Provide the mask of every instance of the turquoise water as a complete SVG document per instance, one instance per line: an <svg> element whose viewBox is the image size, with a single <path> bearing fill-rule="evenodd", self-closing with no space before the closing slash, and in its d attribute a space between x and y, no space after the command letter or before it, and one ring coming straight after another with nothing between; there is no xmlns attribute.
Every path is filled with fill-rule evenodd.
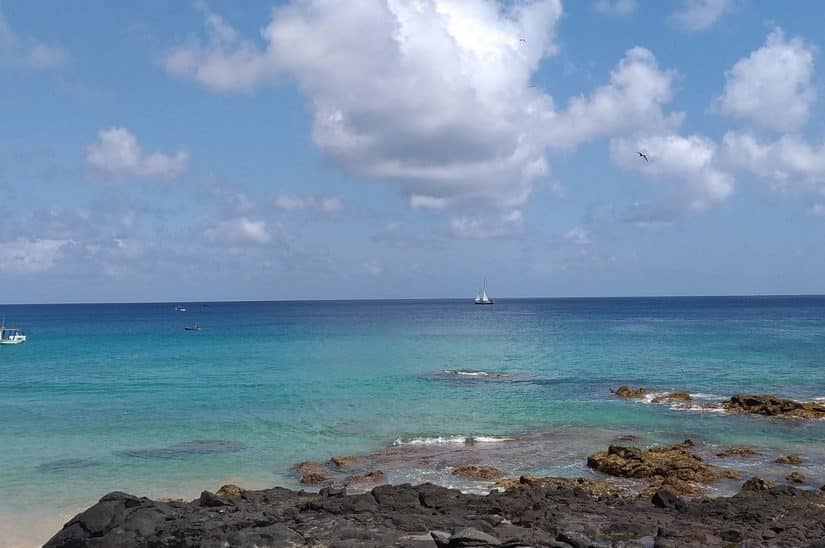
<svg viewBox="0 0 825 548"><path fill-rule="evenodd" d="M551 450L498 462L511 473L529 470L574 474L584 473L584 457L615 433L635 432L651 442L689 436L710 444L745 443L778 451L790 448L809 456L806 474L824 481L825 423L774 420L679 410L619 400L608 391L620 384L679 389L719 398L741 391L768 392L802 399L825 397L825 297L766 297L754 298L592 299L502 300L489 308L458 301L187 303L187 313L166 304L0 306L0 314L29 333L27 344L0 348L0 512L0 538L13 538L16 516L66 516L114 489L155 496L189 496L231 480L251 486L296 485L288 467L298 461L345 453L362 454L420 438L478 435L508 437L544 435L543 447L565 444L567 458L559 460ZM499 372L510 375L499 380L443 373L447 370ZM182 330L192 322L202 325L199 333Z"/></svg>

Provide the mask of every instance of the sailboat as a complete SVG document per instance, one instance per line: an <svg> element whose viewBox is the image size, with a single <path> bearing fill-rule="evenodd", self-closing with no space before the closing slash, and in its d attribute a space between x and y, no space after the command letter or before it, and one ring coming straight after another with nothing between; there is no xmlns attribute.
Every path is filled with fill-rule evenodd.
<svg viewBox="0 0 825 548"><path fill-rule="evenodd" d="M482 288L476 297L474 301L475 304L484 305L489 305L494 304L493 300L489 298L486 292L486 276L484 279Z"/></svg>

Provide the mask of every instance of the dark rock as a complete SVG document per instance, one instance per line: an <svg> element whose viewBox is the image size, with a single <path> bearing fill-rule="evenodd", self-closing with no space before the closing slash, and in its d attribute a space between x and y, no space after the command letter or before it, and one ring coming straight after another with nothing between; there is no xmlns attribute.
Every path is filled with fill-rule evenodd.
<svg viewBox="0 0 825 548"><path fill-rule="evenodd" d="M340 469L349 469L357 467L359 463L359 459L354 456L333 456L329 461L335 468Z"/></svg>
<svg viewBox="0 0 825 548"><path fill-rule="evenodd" d="M343 485L347 486L355 484L372 483L376 483L381 481L384 477L384 473L380 470L376 470L362 475L353 475L348 477L343 480Z"/></svg>
<svg viewBox="0 0 825 548"><path fill-rule="evenodd" d="M786 480L795 483L801 484L806 482L807 480L806 476L800 472L794 471L786 476Z"/></svg>
<svg viewBox="0 0 825 548"><path fill-rule="evenodd" d="M670 392L670 393L654 397L651 401L654 403L662 403L668 401L683 401L688 402L693 400L689 393L681 391L677 391L675 392Z"/></svg>
<svg viewBox="0 0 825 548"><path fill-rule="evenodd" d="M777 458L774 463L780 464L799 465L802 463L802 458L798 455L792 454L790 455L784 455Z"/></svg>
<svg viewBox="0 0 825 548"><path fill-rule="evenodd" d="M817 402L805 402L781 398L771 395L760 395L738 394L733 396L723 404L723 408L732 412L792 418L815 419L825 418L825 405Z"/></svg>
<svg viewBox="0 0 825 548"><path fill-rule="evenodd" d="M741 488L741 491L764 491L775 487L776 485L774 482L767 480L754 476L749 479L745 482Z"/></svg>
<svg viewBox="0 0 825 548"><path fill-rule="evenodd" d="M680 501L678 495L671 487L663 487L654 493L651 499L653 505L660 508L670 508L675 509Z"/></svg>
<svg viewBox="0 0 825 548"><path fill-rule="evenodd" d="M720 536L724 541L736 543L741 542L744 538L743 534L739 530L735 529L727 529L720 532Z"/></svg>
<svg viewBox="0 0 825 548"><path fill-rule="evenodd" d="M453 475L473 480L484 481L492 481L500 479L504 476L502 471L494 467L478 465L465 465L454 468L452 472Z"/></svg>
<svg viewBox="0 0 825 548"><path fill-rule="evenodd" d="M346 486L341 487L325 487L320 490L319 495L326 497L341 497L346 495Z"/></svg>
<svg viewBox="0 0 825 548"><path fill-rule="evenodd" d="M735 446L716 453L716 457L742 457L746 458L759 456L760 453L748 447Z"/></svg>
<svg viewBox="0 0 825 548"><path fill-rule="evenodd" d="M623 385L615 390L611 389L611 392L617 396L625 398L636 399L641 398L648 394L648 390L642 387L635 388L631 388L626 385Z"/></svg>
<svg viewBox="0 0 825 548"><path fill-rule="evenodd" d="M556 536L556 540L567 544L575 548L588 548L591 544L591 539L580 533L570 531L572 532L561 532Z"/></svg>
<svg viewBox="0 0 825 548"><path fill-rule="evenodd" d="M450 538L449 547L452 548L475 547L500 546L501 542L498 538L473 528L465 528L453 534Z"/></svg>
<svg viewBox="0 0 825 548"><path fill-rule="evenodd" d="M201 494L199 500L200 505L206 507L217 507L229 505L229 503L223 500L214 494L208 491L204 490Z"/></svg>

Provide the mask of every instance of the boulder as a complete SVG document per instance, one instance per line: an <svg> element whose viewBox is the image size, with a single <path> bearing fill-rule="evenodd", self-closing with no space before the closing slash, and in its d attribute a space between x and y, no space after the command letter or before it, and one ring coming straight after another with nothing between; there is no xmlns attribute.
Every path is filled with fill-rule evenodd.
<svg viewBox="0 0 825 548"><path fill-rule="evenodd" d="M777 458L773 463L782 464L795 465L799 465L803 462L800 456L795 454L790 455L784 455Z"/></svg>
<svg viewBox="0 0 825 548"><path fill-rule="evenodd" d="M670 393L654 397L652 400L653 403L661 403L667 401L692 401L692 398L689 393L682 391L669 392Z"/></svg>
<svg viewBox="0 0 825 548"><path fill-rule="evenodd" d="M741 487L741 491L764 491L772 488L776 486L774 482L767 480L755 476L748 479Z"/></svg>
<svg viewBox="0 0 825 548"><path fill-rule="evenodd" d="M626 385L623 385L615 390L611 389L611 392L617 396L625 398L636 399L641 398L648 394L648 391L644 387L632 388Z"/></svg>
<svg viewBox="0 0 825 548"><path fill-rule="evenodd" d="M504 476L503 472L495 467L479 465L464 465L453 468L452 475L468 479L482 481L492 481L500 479Z"/></svg>
<svg viewBox="0 0 825 548"><path fill-rule="evenodd" d="M656 491L651 498L651 503L655 506L661 508L676 508L679 502L678 494L675 490L668 486L664 486Z"/></svg>
<svg viewBox="0 0 825 548"><path fill-rule="evenodd" d="M739 457L746 458L755 457L760 455L760 453L748 447L738 446L734 446L726 449L722 451L716 453L716 456L724 458L727 457Z"/></svg>
<svg viewBox="0 0 825 548"><path fill-rule="evenodd" d="M723 408L731 412L790 418L815 419L825 418L825 404L814 402L805 402L781 398L771 395L760 395L738 394L733 396L723 404Z"/></svg>
<svg viewBox="0 0 825 548"><path fill-rule="evenodd" d="M357 467L359 463L359 459L354 456L332 456L329 461L336 469L348 469L352 468Z"/></svg>
<svg viewBox="0 0 825 548"><path fill-rule="evenodd" d="M361 475L353 475L348 477L343 480L343 485L347 486L355 484L372 483L376 483L384 479L384 474L382 470L377 470Z"/></svg>
<svg viewBox="0 0 825 548"><path fill-rule="evenodd" d="M806 476L800 472L794 471L786 476L786 480L793 483L797 483L801 484L806 482L807 480Z"/></svg>
<svg viewBox="0 0 825 548"><path fill-rule="evenodd" d="M600 472L617 477L645 479L654 485L662 485L666 483L679 492L691 492L695 490L694 484L707 484L720 479L737 477L737 472L708 464L690 450L694 445L689 439L684 442L667 447L644 450L634 447L610 446L607 452L598 452L589 456L587 462L588 467Z"/></svg>
<svg viewBox="0 0 825 548"><path fill-rule="evenodd" d="M332 481L329 475L323 465L319 463L311 461L304 461L295 465L294 469L300 476L300 483L304 484L313 485L324 483Z"/></svg>
<svg viewBox="0 0 825 548"><path fill-rule="evenodd" d="M509 489L518 488L525 489L539 487L554 491L567 490L582 492L595 500L612 499L618 498L629 499L633 497L632 492L610 481L581 478L549 477L537 477L530 475L523 475L519 478L509 478L498 481L493 487L500 489Z"/></svg>
<svg viewBox="0 0 825 548"><path fill-rule="evenodd" d="M501 541L496 537L473 528L467 527L455 533L450 537L449 544L449 548L476 547L501 546Z"/></svg>
<svg viewBox="0 0 825 548"><path fill-rule="evenodd" d="M246 490L234 484L228 484L222 486L215 494L216 496L221 497L234 497L241 496Z"/></svg>

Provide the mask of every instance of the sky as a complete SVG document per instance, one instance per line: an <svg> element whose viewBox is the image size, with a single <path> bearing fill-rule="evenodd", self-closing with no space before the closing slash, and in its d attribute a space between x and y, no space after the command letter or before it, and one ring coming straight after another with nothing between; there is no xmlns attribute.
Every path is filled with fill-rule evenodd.
<svg viewBox="0 0 825 548"><path fill-rule="evenodd" d="M823 64L825 6L816 0L783 4L765 0L347 0L141 2L0 0L0 303L474 297L484 276L494 297L626 296L825 293L825 72Z"/></svg>

